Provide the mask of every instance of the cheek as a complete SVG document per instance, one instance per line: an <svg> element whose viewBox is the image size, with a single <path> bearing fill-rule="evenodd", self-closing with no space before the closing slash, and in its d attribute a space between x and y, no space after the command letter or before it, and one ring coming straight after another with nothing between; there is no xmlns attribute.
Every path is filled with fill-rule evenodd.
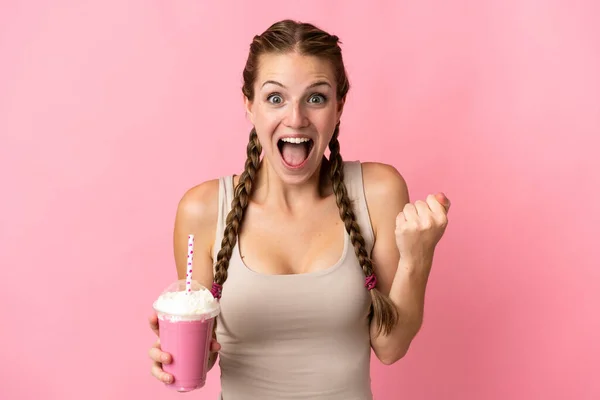
<svg viewBox="0 0 600 400"><path fill-rule="evenodd" d="M324 113L318 116L320 117L315 121L319 128L319 129L323 135L330 135L333 131L337 122L337 116L335 112Z"/></svg>
<svg viewBox="0 0 600 400"><path fill-rule="evenodd" d="M259 126L266 130L274 129L280 122L282 118L282 112L278 110L268 109L260 109L255 115L255 126L259 127Z"/></svg>
<svg viewBox="0 0 600 400"><path fill-rule="evenodd" d="M264 112L260 111L259 113L255 114L254 122L254 126L257 132L258 137L264 149L271 149L272 145L272 137L279 123L276 115L272 112Z"/></svg>

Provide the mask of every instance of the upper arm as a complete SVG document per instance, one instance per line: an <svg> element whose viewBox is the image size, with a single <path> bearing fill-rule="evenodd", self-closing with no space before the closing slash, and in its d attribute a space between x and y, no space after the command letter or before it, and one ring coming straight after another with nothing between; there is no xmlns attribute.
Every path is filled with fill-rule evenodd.
<svg viewBox="0 0 600 400"><path fill-rule="evenodd" d="M212 249L215 238L218 215L218 202L219 180L212 180L203 183L187 191L178 204L175 221L173 238L174 244L174 254L178 279L186 279L187 270L188 234L194 234L194 245L192 278L204 286L210 289L213 281L213 264Z"/></svg>
<svg viewBox="0 0 600 400"><path fill-rule="evenodd" d="M372 252L372 258L378 283L377 288L384 294L389 294L398 265L400 257L395 238L395 227L396 217L410 200L406 182L399 172L392 166L379 163L363 163L363 176L366 199L375 236L374 246Z"/></svg>

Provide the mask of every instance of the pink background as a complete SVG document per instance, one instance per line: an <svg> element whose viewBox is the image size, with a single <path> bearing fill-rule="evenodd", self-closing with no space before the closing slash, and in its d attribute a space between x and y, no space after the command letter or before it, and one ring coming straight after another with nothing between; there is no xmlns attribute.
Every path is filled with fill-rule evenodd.
<svg viewBox="0 0 600 400"><path fill-rule="evenodd" d="M599 399L600 266L598 254L600 178L600 35L598 2L509 0L389 2L303 1L300 6L282 2L137 1L3 1L0 10L0 301L2 305L0 399L180 399L151 377L147 352L154 339L146 321L154 297L176 277L171 246L172 225L177 202L187 188L207 179L241 170L249 125L244 116L241 92L241 73L251 38L276 20L290 17L314 22L341 37L352 85L342 125L341 147L345 159L377 160L395 165L407 179L413 200L442 189L453 201L450 227L438 250L428 292L425 324L406 358L389 368L372 361L373 390L377 399L464 399ZM185 398L215 399L219 387L218 370L212 370L207 387Z"/></svg>

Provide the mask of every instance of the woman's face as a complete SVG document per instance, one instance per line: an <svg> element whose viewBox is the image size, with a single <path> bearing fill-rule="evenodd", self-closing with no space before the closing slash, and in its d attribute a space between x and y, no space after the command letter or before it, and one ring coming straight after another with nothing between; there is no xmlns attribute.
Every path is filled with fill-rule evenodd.
<svg viewBox="0 0 600 400"><path fill-rule="evenodd" d="M260 57L257 77L254 87L255 95L253 101L246 100L246 106L249 117L256 130L267 162L285 183L296 184L307 181L317 170L336 126L340 119L344 102L337 100L335 78L332 67L329 62L313 56L305 56L294 53L286 54L267 54Z"/></svg>

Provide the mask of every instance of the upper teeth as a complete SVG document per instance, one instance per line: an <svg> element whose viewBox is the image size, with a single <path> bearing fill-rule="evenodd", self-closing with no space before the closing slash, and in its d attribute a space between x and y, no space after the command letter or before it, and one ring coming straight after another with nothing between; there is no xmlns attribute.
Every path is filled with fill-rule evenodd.
<svg viewBox="0 0 600 400"><path fill-rule="evenodd" d="M311 139L305 138L282 138L281 140L284 142L299 144L300 143L308 142Z"/></svg>

